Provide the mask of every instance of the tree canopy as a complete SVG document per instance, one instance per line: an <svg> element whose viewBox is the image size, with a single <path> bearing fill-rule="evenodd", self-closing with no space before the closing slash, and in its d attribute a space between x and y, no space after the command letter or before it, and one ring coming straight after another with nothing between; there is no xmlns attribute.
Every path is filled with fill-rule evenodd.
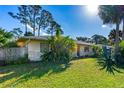
<svg viewBox="0 0 124 93"><path fill-rule="evenodd" d="M107 38L101 35L98 35L96 34L91 37L93 42L96 44L107 44Z"/></svg>
<svg viewBox="0 0 124 93"><path fill-rule="evenodd" d="M96 35L91 36L90 38L88 37L76 37L77 40L89 43L102 44L108 44L108 39L105 37L104 36L95 34Z"/></svg>
<svg viewBox="0 0 124 93"><path fill-rule="evenodd" d="M109 34L108 37L111 44L113 45L115 41L116 35L116 30L114 29L112 29ZM119 41L123 40L122 39L122 32L123 31L119 30Z"/></svg>
<svg viewBox="0 0 124 93"><path fill-rule="evenodd" d="M1 28L0 29L0 47L4 46L6 44L10 41L11 41L12 37L13 39L13 34L11 32L7 32L5 29Z"/></svg>
<svg viewBox="0 0 124 93"><path fill-rule="evenodd" d="M28 31L28 26L32 28L33 30L33 34L35 37L37 31L38 36L40 36L40 32L44 30L48 32L55 33L53 32L58 31L55 29L61 29L61 27L54 19L52 15L49 11L42 9L42 6L38 5L22 5L18 7L18 11L17 13L9 12L8 13L9 15L15 19L19 20L19 22L25 25L25 33L23 34L27 35L28 32L32 32L30 31ZM63 32L62 29L61 32Z"/></svg>
<svg viewBox="0 0 124 93"><path fill-rule="evenodd" d="M105 24L115 24L116 26L116 31L115 46L115 54L118 54L119 48L119 27L121 22L122 16L122 12L120 6L116 5L100 5L99 8L99 12L98 13L100 18L102 19L104 25Z"/></svg>

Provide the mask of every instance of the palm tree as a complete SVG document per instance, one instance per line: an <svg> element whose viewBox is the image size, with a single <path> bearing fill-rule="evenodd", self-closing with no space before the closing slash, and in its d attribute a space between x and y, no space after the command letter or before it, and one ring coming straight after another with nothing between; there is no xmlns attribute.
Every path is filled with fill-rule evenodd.
<svg viewBox="0 0 124 93"><path fill-rule="evenodd" d="M120 6L121 15L122 25L123 23L122 30L122 40L124 40L124 5L120 5L119 8Z"/></svg>
<svg viewBox="0 0 124 93"><path fill-rule="evenodd" d="M123 28L122 32L123 30L122 35L122 40L124 40L124 18L122 19L123 25L123 26L122 30Z"/></svg>
<svg viewBox="0 0 124 93"><path fill-rule="evenodd" d="M112 29L109 34L108 37L111 44L112 46L114 44L116 35L116 30L114 29ZM122 39L122 32L123 31L119 30L119 41L123 40Z"/></svg>
<svg viewBox="0 0 124 93"><path fill-rule="evenodd" d="M103 5L99 6L99 13L98 13L100 18L103 20L103 24L115 24L116 26L116 30L115 45L115 54L119 53L118 52L119 46L119 27L121 20L121 12L119 6L115 5Z"/></svg>
<svg viewBox="0 0 124 93"><path fill-rule="evenodd" d="M0 28L0 47L3 46L12 40L13 36L14 35L10 32L8 32L4 29Z"/></svg>

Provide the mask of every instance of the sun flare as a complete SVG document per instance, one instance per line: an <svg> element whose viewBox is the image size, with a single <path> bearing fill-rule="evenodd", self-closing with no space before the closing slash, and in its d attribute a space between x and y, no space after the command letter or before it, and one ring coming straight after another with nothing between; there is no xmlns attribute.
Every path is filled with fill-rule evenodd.
<svg viewBox="0 0 124 93"><path fill-rule="evenodd" d="M98 7L100 6L96 5L87 5L86 8L88 13L91 14L96 14L94 15L98 14Z"/></svg>

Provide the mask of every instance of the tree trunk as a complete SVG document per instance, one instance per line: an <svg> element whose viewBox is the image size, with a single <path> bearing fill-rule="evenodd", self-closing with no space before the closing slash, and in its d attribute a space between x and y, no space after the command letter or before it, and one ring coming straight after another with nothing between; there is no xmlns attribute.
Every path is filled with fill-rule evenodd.
<svg viewBox="0 0 124 93"><path fill-rule="evenodd" d="M124 40L124 17L122 23L123 21L123 25L122 34L122 40Z"/></svg>
<svg viewBox="0 0 124 93"><path fill-rule="evenodd" d="M118 53L119 47L119 22L117 22L116 25L116 32L115 45L115 55L119 54Z"/></svg>
<svg viewBox="0 0 124 93"><path fill-rule="evenodd" d="M33 30L33 34L35 37L35 22L34 25Z"/></svg>
<svg viewBox="0 0 124 93"><path fill-rule="evenodd" d="M35 26L33 26L33 34L35 37ZM35 24L34 22L33 24Z"/></svg>
<svg viewBox="0 0 124 93"><path fill-rule="evenodd" d="M39 25L38 32L38 36L40 36L40 27Z"/></svg>
<svg viewBox="0 0 124 93"><path fill-rule="evenodd" d="M52 30L51 32L51 37L55 36L54 35L54 32Z"/></svg>
<svg viewBox="0 0 124 93"><path fill-rule="evenodd" d="M35 18L36 14L34 12L33 20L34 24L33 31L34 37L35 35Z"/></svg>
<svg viewBox="0 0 124 93"><path fill-rule="evenodd" d="M25 36L27 36L27 23L25 23Z"/></svg>
<svg viewBox="0 0 124 93"><path fill-rule="evenodd" d="M38 30L38 38L40 35L40 30Z"/></svg>
<svg viewBox="0 0 124 93"><path fill-rule="evenodd" d="M35 36L35 32L33 28L33 36Z"/></svg>

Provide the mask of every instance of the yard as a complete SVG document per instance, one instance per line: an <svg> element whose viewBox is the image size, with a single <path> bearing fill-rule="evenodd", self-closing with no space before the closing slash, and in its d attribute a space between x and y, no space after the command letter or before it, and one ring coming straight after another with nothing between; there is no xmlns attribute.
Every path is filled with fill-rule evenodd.
<svg viewBox="0 0 124 93"><path fill-rule="evenodd" d="M114 74L107 72L106 69L100 70L101 66L97 65L99 60L95 58L86 58L84 59L80 59L71 61L70 65L65 66L65 65L58 66L56 65L48 65L44 66L43 64L39 63L34 63L18 65L13 65L4 67L0 67L0 87L50 87L71 88L77 88L82 87L80 88L87 87L91 87L89 88L96 87L124 87L124 70L122 69L118 69L117 72L114 68Z"/></svg>

